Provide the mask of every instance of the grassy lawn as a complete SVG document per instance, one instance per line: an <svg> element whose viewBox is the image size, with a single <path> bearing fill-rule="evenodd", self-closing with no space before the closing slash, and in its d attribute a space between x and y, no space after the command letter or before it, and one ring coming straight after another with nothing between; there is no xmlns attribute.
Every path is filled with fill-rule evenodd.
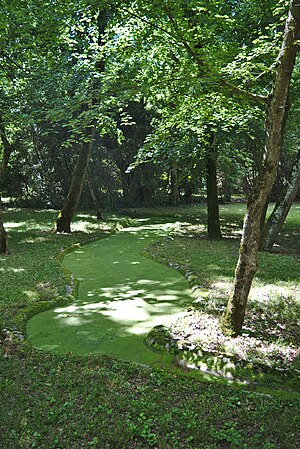
<svg viewBox="0 0 300 449"><path fill-rule="evenodd" d="M192 219L192 225L185 223L169 237L156 243L145 250L145 254L182 272L192 283L196 299L184 316L181 316L163 336L159 335L151 334L150 340L154 340L153 348L159 349L159 340L168 345L185 365L196 366L244 381L257 382L261 385L277 388L289 388L299 392L300 353L299 347L300 335L299 325L300 307L300 264L296 249L300 247L298 227L300 207L295 205L272 253L263 253L259 254L259 269L254 280L250 296L242 335L235 339L227 338L220 332L219 321L225 309L232 284L237 257L242 213L244 209L240 204L221 208L224 240L220 241L209 241L205 234L205 228L202 223Z"/></svg>
<svg viewBox="0 0 300 449"><path fill-rule="evenodd" d="M116 219L107 216L107 222L100 224L89 214L78 214L72 236L56 235L50 231L56 214L52 211L7 210L4 217L9 235L10 256L0 256L0 329L3 329L0 363L1 395L0 447L4 449L32 448L57 449L106 448L213 449L294 449L300 446L300 427L299 396L263 392L253 385L244 388L226 383L217 378L213 381L195 378L179 370L170 371L156 370L107 357L76 357L71 354L58 356L33 350L23 337L27 319L38 311L72 299L72 295L76 294L76 282L62 267L58 257L64 248L98 237L108 235ZM201 300L191 307L190 318L196 314L216 316L223 306L232 277L237 254L237 236L240 231L243 209L240 204L222 208L223 230L228 238L216 244L203 238L205 211L200 208L184 208L175 211L179 222L185 222L172 236L147 249L148 254L190 275ZM299 260L296 256L299 220L299 207L293 210L276 248L277 254L263 254L250 303L246 332L253 338L261 335L266 329L266 338L278 345L299 346L297 325L299 292ZM152 210L153 215L172 215L174 210ZM252 318L257 325L251 327Z"/></svg>

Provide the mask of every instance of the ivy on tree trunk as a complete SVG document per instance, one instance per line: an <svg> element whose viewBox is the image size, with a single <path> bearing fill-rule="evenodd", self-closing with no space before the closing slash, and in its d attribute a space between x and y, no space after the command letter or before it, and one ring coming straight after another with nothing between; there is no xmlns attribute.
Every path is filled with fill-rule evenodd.
<svg viewBox="0 0 300 449"><path fill-rule="evenodd" d="M298 49L297 42L300 38L300 0L291 0L285 28L283 43L277 61L277 71L272 93L268 105L265 129L265 149L262 164L249 197L243 228L243 233L240 245L239 257L235 273L234 285L228 302L226 312L223 319L223 331L234 336L239 334L243 325L248 297L253 278L257 270L257 256L259 247L261 218L269 195L276 177L282 146L286 109L288 105L288 95L291 77Z"/></svg>

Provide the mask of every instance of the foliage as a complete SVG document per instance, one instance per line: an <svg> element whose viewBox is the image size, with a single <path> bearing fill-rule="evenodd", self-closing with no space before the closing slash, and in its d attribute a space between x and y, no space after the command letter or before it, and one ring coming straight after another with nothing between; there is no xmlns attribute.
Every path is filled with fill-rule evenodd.
<svg viewBox="0 0 300 449"><path fill-rule="evenodd" d="M160 165L165 173L155 172L156 183L146 187L159 197L164 196L168 189L167 177L170 161L177 160L182 168L179 173L179 186L183 192L188 183L196 194L202 187L202 179L205 175L204 154L211 131L217 135L221 178L223 173L229 174L231 185L243 186L243 179L253 167L255 172L260 153L263 107L247 101L239 91L232 88L232 84L262 95L266 92L274 71L273 62L280 42L286 5L286 1L222 2L191 2L171 1L162 6L158 1L144 2L95 1L81 0L75 5L67 0L60 0L55 2L23 2L17 7L16 2L5 1L1 9L1 109L10 138L15 150L11 160L10 170L2 184L3 192L27 204L60 207L67 192L80 142L84 137L84 128L94 120L97 124L98 175L93 171L94 183L99 185L104 203L110 204L110 188L115 197L125 170L123 166L114 173L113 184L101 176L106 166L115 164L114 155L104 150L102 136L111 135L118 143L117 147L128 165L137 164L150 159ZM139 147L133 152L130 139L124 142L124 124L135 129L138 125L128 110L130 103L144 101L146 111L151 111L152 125L145 143L139 141ZM145 183L142 169L136 172L137 182ZM84 202L90 203L90 196L85 189Z"/></svg>

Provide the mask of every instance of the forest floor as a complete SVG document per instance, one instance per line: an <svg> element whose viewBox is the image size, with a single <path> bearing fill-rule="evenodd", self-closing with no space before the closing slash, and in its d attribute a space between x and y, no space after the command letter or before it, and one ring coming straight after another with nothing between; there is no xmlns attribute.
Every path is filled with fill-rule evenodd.
<svg viewBox="0 0 300 449"><path fill-rule="evenodd" d="M272 366L273 362L282 356L270 358L270 374L265 378L264 371L258 371L254 383L249 379L249 385L230 383L220 377L190 377L185 371L175 367L173 371L154 369L106 356L75 356L69 353L60 356L31 349L25 335L26 321L36 313L65 301L66 291L74 281L63 268L58 256L64 248L109 234L118 217L107 217L107 221L99 224L89 213L78 213L72 235L56 235L51 230L56 211L6 210L4 217L9 236L10 255L0 257L0 329L2 329L1 356L0 357L1 397L0 448L294 449L300 445L299 395L290 391L282 392L278 388L295 390L293 381L289 383L289 372L285 370L290 361L296 368L297 358L290 352L281 367ZM186 313L184 320L172 329L174 339L181 335L189 351L194 343L197 347L202 334L195 328L196 315L215 318L224 306L237 257L237 239L240 232L243 213L242 205L225 206L221 210L224 241L213 243L204 238L205 211L202 207L129 212L134 214L175 215L181 224L174 234L146 249L147 254L185 273L195 287L196 301ZM273 343L274 352L286 346L296 350L300 342L296 320L299 319L299 260L296 249L299 248L299 206L295 205L276 247L277 254L261 255L260 270L255 281L243 338L251 340L266 334L267 346ZM260 376L263 385L271 387L264 391L257 385ZM198 334L197 346L190 336ZM216 339L207 339L208 349L211 350L211 342ZM207 321L213 329L212 321Z"/></svg>

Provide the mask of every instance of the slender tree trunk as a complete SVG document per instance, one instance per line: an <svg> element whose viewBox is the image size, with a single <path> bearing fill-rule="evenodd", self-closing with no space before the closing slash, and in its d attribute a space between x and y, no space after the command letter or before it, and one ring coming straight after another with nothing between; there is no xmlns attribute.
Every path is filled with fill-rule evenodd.
<svg viewBox="0 0 300 449"><path fill-rule="evenodd" d="M8 164L10 156L13 150L13 147L8 140L6 133L5 126L2 116L0 114L0 136L3 147L3 154L1 163L0 168L0 178L4 174L7 169ZM0 253L4 254L8 253L7 233L4 227L3 220L2 205L1 196L0 199Z"/></svg>
<svg viewBox="0 0 300 449"><path fill-rule="evenodd" d="M243 233L240 245L239 256L235 274L234 285L227 305L227 309L223 321L223 331L234 336L239 334L243 325L248 297L253 278L257 270L257 255L259 247L261 218L269 195L276 177L282 145L283 133L290 81L298 48L297 41L300 37L300 0L291 0L283 42L278 59L276 78L268 107L266 121L266 129L265 150L261 167L249 198L247 210L244 222Z"/></svg>
<svg viewBox="0 0 300 449"><path fill-rule="evenodd" d="M170 174L170 187L171 189L170 194L171 198L171 202L173 206L178 206L179 202L178 183L178 173L177 164L175 161L171 161Z"/></svg>
<svg viewBox="0 0 300 449"><path fill-rule="evenodd" d="M0 170L2 175L6 170L8 165L8 164L10 156L13 150L13 145L10 144L6 135L5 125L2 117L0 114L0 135L4 150L3 153L1 165L1 169Z"/></svg>
<svg viewBox="0 0 300 449"><path fill-rule="evenodd" d="M0 254L7 254L8 252L7 233L4 227L3 222L2 203L0 199Z"/></svg>
<svg viewBox="0 0 300 449"><path fill-rule="evenodd" d="M63 208L59 214L56 221L56 232L71 233L71 221L76 211L81 194L90 158L96 130L96 123L94 119L93 122L89 128L84 133L87 138L82 142L74 173L71 182L70 188ZM98 38L98 45L100 49L103 45L103 38L109 17L109 10L105 8L99 10L97 18ZM103 73L105 70L105 59L98 59L94 65L98 69L99 73ZM99 85L99 80L94 80L94 86ZM92 103L96 103L95 98Z"/></svg>
<svg viewBox="0 0 300 449"><path fill-rule="evenodd" d="M296 162L291 172L289 181L287 183L284 190L284 194L280 197L275 206L263 230L261 240L260 249L267 251L271 251L274 243L278 235L293 203L297 193L300 187L300 150L298 153Z"/></svg>
<svg viewBox="0 0 300 449"><path fill-rule="evenodd" d="M94 126L86 133L90 135L90 142L82 142L81 147L75 168L70 187L63 209L60 212L57 218L56 223L56 232L71 233L71 222L74 215L77 209L78 204L81 194L86 174L88 164L90 157L95 135L95 128Z"/></svg>
<svg viewBox="0 0 300 449"><path fill-rule="evenodd" d="M91 197L93 201L96 212L96 216L97 220L101 220L103 219L100 206L100 202L97 195L95 190L94 185L92 178L92 176L88 165L87 170L87 182L89 189Z"/></svg>
<svg viewBox="0 0 300 449"><path fill-rule="evenodd" d="M214 240L221 239L222 237L220 226L219 213L218 191L217 182L217 152L213 143L206 155L206 180L207 202L207 217L208 239Z"/></svg>

